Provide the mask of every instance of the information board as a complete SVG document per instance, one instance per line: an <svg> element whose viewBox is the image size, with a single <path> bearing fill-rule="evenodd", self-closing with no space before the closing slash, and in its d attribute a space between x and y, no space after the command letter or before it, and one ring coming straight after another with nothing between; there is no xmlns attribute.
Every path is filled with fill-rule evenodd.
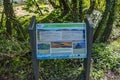
<svg viewBox="0 0 120 80"><path fill-rule="evenodd" d="M84 23L50 23L48 24L36 24L36 45L37 59L55 59L55 58L57 59L66 58L64 59L69 58L87 58L87 45L86 28L86 24Z"/></svg>

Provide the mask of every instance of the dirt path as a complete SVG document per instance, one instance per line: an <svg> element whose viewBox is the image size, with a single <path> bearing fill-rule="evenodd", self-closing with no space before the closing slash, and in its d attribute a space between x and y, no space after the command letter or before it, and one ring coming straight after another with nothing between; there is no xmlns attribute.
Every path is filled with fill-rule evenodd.
<svg viewBox="0 0 120 80"><path fill-rule="evenodd" d="M24 5L20 5L22 6L18 6L14 7L14 9L16 16L21 17L19 16L31 15L29 16L36 15L35 13L30 13L27 11L22 9L26 6ZM53 11L53 10L52 6L48 5L44 6L48 9L49 13ZM44 14L48 13L46 12L42 10L43 14Z"/></svg>
<svg viewBox="0 0 120 80"><path fill-rule="evenodd" d="M120 74L117 74L113 72L110 70L108 70L105 75L103 79L106 80L120 80Z"/></svg>

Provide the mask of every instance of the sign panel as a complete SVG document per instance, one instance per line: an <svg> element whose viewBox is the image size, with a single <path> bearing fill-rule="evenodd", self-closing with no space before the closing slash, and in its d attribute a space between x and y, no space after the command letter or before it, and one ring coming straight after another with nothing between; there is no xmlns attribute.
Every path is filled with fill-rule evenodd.
<svg viewBox="0 0 120 80"><path fill-rule="evenodd" d="M36 24L36 45L37 59L53 59L57 58L55 59L62 58L86 58L87 56L87 47L86 30L86 24L84 23L54 23L50 24L51 23L47 24Z"/></svg>

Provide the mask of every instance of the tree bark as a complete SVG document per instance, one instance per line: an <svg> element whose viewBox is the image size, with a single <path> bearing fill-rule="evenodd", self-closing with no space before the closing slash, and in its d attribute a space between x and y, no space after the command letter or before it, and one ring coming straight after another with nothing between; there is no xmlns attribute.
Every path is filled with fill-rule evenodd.
<svg viewBox="0 0 120 80"><path fill-rule="evenodd" d="M62 13L61 17L62 16L65 16L68 12L69 14L70 9L69 4L68 2L70 1L64 0L59 0L60 5L62 8L61 7Z"/></svg>
<svg viewBox="0 0 120 80"><path fill-rule="evenodd" d="M72 0L72 4L73 4L72 9L71 13L72 11L73 21L75 22L79 22L80 21L79 18L79 0Z"/></svg>
<svg viewBox="0 0 120 80"><path fill-rule="evenodd" d="M109 38L112 31L113 25L115 18L115 12L116 14L115 9L115 3L116 5L115 0L111 1L113 0L111 0L110 4L111 2L111 4L110 8L111 6L110 13L107 23L106 28L105 28L100 40L102 42L107 42L107 41ZM107 1L108 1L109 0L107 0Z"/></svg>
<svg viewBox="0 0 120 80"><path fill-rule="evenodd" d="M83 8L82 3L83 5L83 1L81 0L79 2L79 16L80 18L79 17L80 21L81 23L84 19Z"/></svg>
<svg viewBox="0 0 120 80"><path fill-rule="evenodd" d="M102 31L103 33L104 28L106 25L106 23L108 19L109 14L109 10L110 2L108 1L106 1L106 7L104 12L103 13L102 18L98 24L98 26L95 31L93 38L93 42L95 43L95 42L99 41L99 36L100 38Z"/></svg>
<svg viewBox="0 0 120 80"><path fill-rule="evenodd" d="M6 35L9 37L13 36L12 35L12 30L11 17L14 17L13 5L12 4L10 1L11 0L3 0L3 3L6 17Z"/></svg>
<svg viewBox="0 0 120 80"><path fill-rule="evenodd" d="M14 13L13 6L11 0L3 0L4 10L6 18L6 35L9 40L11 38L13 34L12 35L12 30L16 28L17 36L18 39L24 38L26 36L22 34L24 34L23 26L22 28L22 26L18 20L17 21L16 17ZM21 34L22 36L23 37L20 36ZM13 26L14 26L14 27L13 28ZM18 28L18 29L17 30L17 28Z"/></svg>
<svg viewBox="0 0 120 80"><path fill-rule="evenodd" d="M55 9L59 7L59 6L56 5L54 1L50 0L48 0L50 4L51 4L54 9L55 7Z"/></svg>
<svg viewBox="0 0 120 80"><path fill-rule="evenodd" d="M88 14L91 14L93 11L95 7L95 0L90 0L90 6L88 12Z"/></svg>

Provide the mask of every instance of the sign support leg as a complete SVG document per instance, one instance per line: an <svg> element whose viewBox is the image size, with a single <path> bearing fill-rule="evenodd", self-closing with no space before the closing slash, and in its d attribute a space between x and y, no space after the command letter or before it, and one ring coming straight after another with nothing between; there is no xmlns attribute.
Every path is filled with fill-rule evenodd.
<svg viewBox="0 0 120 80"><path fill-rule="evenodd" d="M32 60L35 62L33 62L34 74L35 80L39 80L39 65L38 60Z"/></svg>
<svg viewBox="0 0 120 80"><path fill-rule="evenodd" d="M92 46L92 40L93 32L93 28L91 27L90 26L88 22L88 20L86 24L87 24L87 58L84 59L84 73L85 71L84 77L85 79L83 80L90 80L90 68L91 60Z"/></svg>
<svg viewBox="0 0 120 80"><path fill-rule="evenodd" d="M36 24L36 18L37 17L33 16L30 23L29 27L30 39L31 46L32 56L33 69L34 71L33 70L34 74L34 78L36 78L33 80L39 80L39 63L36 56L36 26L35 28Z"/></svg>

